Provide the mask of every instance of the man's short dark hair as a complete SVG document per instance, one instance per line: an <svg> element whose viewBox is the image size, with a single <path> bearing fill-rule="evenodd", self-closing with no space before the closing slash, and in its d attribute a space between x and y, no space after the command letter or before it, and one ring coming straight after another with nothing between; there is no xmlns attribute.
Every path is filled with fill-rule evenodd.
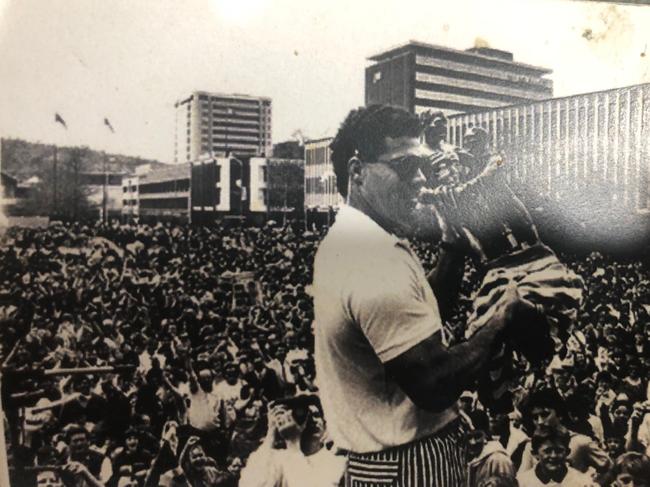
<svg viewBox="0 0 650 487"><path fill-rule="evenodd" d="M395 138L404 136L417 137L422 133L422 126L419 118L415 115L400 108L382 105L371 105L352 110L342 124L334 140L330 145L332 152L331 158L337 180L337 188L342 197L347 197L348 181L348 162L356 154L362 162L372 162L385 151L385 137Z"/></svg>
<svg viewBox="0 0 650 487"><path fill-rule="evenodd" d="M537 452L542 444L548 441L555 443L559 443L567 449L569 448L570 436L568 430L561 425L557 425L555 426L543 427L539 428L533 433L531 442L532 450L533 452Z"/></svg>
<svg viewBox="0 0 650 487"><path fill-rule="evenodd" d="M65 435L67 441L69 442L72 438L75 435L80 434L84 434L88 439L89 435L89 434L87 430L80 425L78 424L71 424L66 428Z"/></svg>

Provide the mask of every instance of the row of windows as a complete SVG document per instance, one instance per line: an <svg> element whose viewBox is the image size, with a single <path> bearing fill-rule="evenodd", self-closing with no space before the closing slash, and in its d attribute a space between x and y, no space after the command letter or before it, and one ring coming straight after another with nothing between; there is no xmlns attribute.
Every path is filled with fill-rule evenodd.
<svg viewBox="0 0 650 487"><path fill-rule="evenodd" d="M140 208L147 209L187 209L188 205L188 197L182 197L180 198L171 198L144 200L140 201Z"/></svg>
<svg viewBox="0 0 650 487"><path fill-rule="evenodd" d="M140 195L141 194L162 193L166 192L189 191L190 187L190 182L189 177L188 179L164 181L160 182L152 183L141 184L139 188Z"/></svg>

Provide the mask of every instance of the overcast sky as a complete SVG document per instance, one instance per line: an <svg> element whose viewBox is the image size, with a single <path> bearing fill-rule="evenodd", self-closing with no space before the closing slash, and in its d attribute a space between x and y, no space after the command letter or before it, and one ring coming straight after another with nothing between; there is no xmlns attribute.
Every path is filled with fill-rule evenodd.
<svg viewBox="0 0 650 487"><path fill-rule="evenodd" d="M621 6L569 1L481 1L223 0L0 0L0 136L71 145L83 144L97 149L173 161L174 101L194 90L270 96L273 101L273 141L286 141L297 128L312 138L333 134L349 109L363 104L364 67L368 56L411 39L463 49L473 46L477 42L513 52L516 60L552 68L556 97L650 81L650 52L644 55L650 41L650 7ZM67 132L54 123L54 112L60 113L69 125ZM116 130L112 135L102 123L107 116Z"/></svg>

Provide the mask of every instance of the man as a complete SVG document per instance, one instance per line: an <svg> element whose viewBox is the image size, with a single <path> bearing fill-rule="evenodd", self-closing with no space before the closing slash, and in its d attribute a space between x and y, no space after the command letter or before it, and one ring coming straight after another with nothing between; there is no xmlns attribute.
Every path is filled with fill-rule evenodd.
<svg viewBox="0 0 650 487"><path fill-rule="evenodd" d="M566 415L565 403L561 396L554 389L542 389L533 392L523 406L524 423L527 424L529 430L546 429L560 425L562 420ZM594 439L583 434L569 430L569 444L568 461L571 466L581 472L586 472L591 469L601 474L605 473L611 465L608 455L600 447ZM537 458L534 453L534 447L530 442L523 454L522 462L518 473L520 473L534 467Z"/></svg>
<svg viewBox="0 0 650 487"><path fill-rule="evenodd" d="M518 350L535 368L554 355L554 337L566 341L569 326L575 318L582 299L582 280L559 261L554 252L542 242L531 216L523 203L508 185L502 168L503 160L499 155L490 156L486 147L487 137L479 137L484 131L475 129L469 138L471 148L476 154L469 153L466 157L486 160L472 165L481 166L480 172L475 176L459 162L458 154L440 156L433 160L427 171L428 187L422 194L422 201L433 205L452 226L455 233L464 236L483 275L470 318L472 325L466 330L465 337L471 337L492 314L484 311L505 286L512 285L529 306L515 320L525 326L513 327L505 346L486 370L479 384L479 399L486 405L506 411L513 409L510 388L514 372L512 368L512 349Z"/></svg>
<svg viewBox="0 0 650 487"><path fill-rule="evenodd" d="M479 487L489 479L499 478L514 481L516 470L511 459L501 443L497 440L489 440L488 435L489 424L487 420L475 424L475 429L467 434L468 448L468 455L470 460L468 466L468 481L467 485L470 487Z"/></svg>
<svg viewBox="0 0 650 487"><path fill-rule="evenodd" d="M206 455L198 437L192 436L187 441L184 447L180 450L177 467L168 471L161 476L158 485L161 487L219 487L227 479L228 474L219 469L214 459Z"/></svg>
<svg viewBox="0 0 650 487"><path fill-rule="evenodd" d="M318 385L328 428L336 446L348 452L348 463L345 475L346 485L363 485L364 481L404 486L460 486L465 484L466 455L462 441L465 429L458 418L456 401L487 362L510 315L519 302L513 294L495 309L492 318L467 342L449 348L443 337L440 310L446 312L456 294L462 273L462 255L457 252L450 234L443 232L443 244L436 269L427 277L419 261L403 237L410 235L418 225L416 207L424 179L419 167L430 162L433 152L419 140L421 126L417 117L394 107L372 106L352 111L342 125L331 147L338 189L347 202L340 210L335 223L319 247L314 263L315 357Z"/></svg>
<svg viewBox="0 0 650 487"><path fill-rule="evenodd" d="M74 476L74 487L104 487L112 475L112 466L109 458L91 449L89 441L89 434L85 429L77 425L69 425L66 436L69 452L69 460L65 472Z"/></svg>
<svg viewBox="0 0 650 487"><path fill-rule="evenodd" d="M533 434L532 441L533 452L538 459L537 465L533 468L518 475L517 479L520 485L526 487L592 487L596 486L589 475L582 473L568 465L567 461L570 436L568 431L560 425L539 429Z"/></svg>

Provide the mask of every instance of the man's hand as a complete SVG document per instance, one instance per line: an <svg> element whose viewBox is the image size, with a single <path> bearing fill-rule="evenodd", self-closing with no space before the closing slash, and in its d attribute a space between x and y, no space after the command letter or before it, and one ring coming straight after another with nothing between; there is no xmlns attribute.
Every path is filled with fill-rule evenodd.
<svg viewBox="0 0 650 487"><path fill-rule="evenodd" d="M508 326L512 325L513 319L516 315L518 311L526 307L526 303L522 300L518 292L516 285L512 284L505 289L503 293L498 299L494 305L492 315L483 326L476 326L474 322L468 323L466 335L468 338L474 335L480 328L488 326L493 327L499 333L505 330Z"/></svg>
<svg viewBox="0 0 650 487"><path fill-rule="evenodd" d="M283 405L273 405L269 411L269 430L273 429L278 432L281 437L287 442L287 449L300 449L300 437L306 425L299 425L295 420L290 409Z"/></svg>

